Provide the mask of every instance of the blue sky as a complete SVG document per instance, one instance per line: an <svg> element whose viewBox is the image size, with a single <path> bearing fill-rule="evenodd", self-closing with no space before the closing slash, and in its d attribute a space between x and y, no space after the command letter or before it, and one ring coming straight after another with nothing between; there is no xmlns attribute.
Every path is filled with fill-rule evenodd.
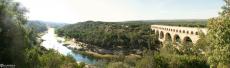
<svg viewBox="0 0 230 68"><path fill-rule="evenodd" d="M29 11L30 12L25 15L27 15L29 20L39 20L57 22L75 23L77 22L90 20L101 21L118 21L137 20L147 20L168 19L207 19L209 18L218 16L218 12L221 11L221 5L222 7L225 3L221 0L15 0L22 3Z"/></svg>

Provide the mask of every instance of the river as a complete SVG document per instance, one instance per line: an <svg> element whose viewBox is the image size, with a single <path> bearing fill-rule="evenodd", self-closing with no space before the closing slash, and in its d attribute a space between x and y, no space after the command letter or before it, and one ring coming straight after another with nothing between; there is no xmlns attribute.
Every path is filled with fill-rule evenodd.
<svg viewBox="0 0 230 68"><path fill-rule="evenodd" d="M63 46L63 42L58 42L58 38L60 39L61 37L57 37L57 35L55 33L55 29L53 28L48 28L48 29L47 33L42 36L43 41L44 40L41 45L45 47L47 49L52 49L56 50L61 54L66 55L64 56L69 55L73 56L74 59L78 62L83 62L87 64L95 64L97 62L96 59L92 58L90 58L87 56L73 52L71 52L73 51L67 48L68 47ZM64 38L62 38L62 41L64 41Z"/></svg>

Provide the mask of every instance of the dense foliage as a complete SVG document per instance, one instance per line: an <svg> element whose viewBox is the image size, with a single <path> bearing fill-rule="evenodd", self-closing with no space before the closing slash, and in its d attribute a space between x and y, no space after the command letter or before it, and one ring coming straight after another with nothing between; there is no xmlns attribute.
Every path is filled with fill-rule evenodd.
<svg viewBox="0 0 230 68"><path fill-rule="evenodd" d="M185 55L173 54L169 53L171 52L169 49L168 53L157 52L153 53L152 51L148 51L144 53L141 59L133 59L131 58L125 59L122 61L118 61L110 62L104 65L106 66L103 67L108 68L209 68L209 64L208 64L206 59L204 58L206 57L199 56L189 55Z"/></svg>
<svg viewBox="0 0 230 68"><path fill-rule="evenodd" d="M206 19L180 19L182 20L179 19L177 20L150 20L136 21L128 21L126 22L133 23L141 23L152 24L163 25L176 26L191 27L202 27L202 28L207 26L207 24L208 20Z"/></svg>
<svg viewBox="0 0 230 68"><path fill-rule="evenodd" d="M35 20L31 20L26 23L26 27L31 28L32 28L32 30L36 33L40 33L46 31L47 31L48 26L49 27L54 28L60 28L64 26L64 25L68 25L65 23L61 23L51 22L39 21Z"/></svg>
<svg viewBox="0 0 230 68"><path fill-rule="evenodd" d="M0 0L0 35L0 60L1 64L15 64L20 67L21 67L27 64L21 62L25 62L26 59L24 57L25 48L29 46L30 38L27 37L28 32L24 29L23 25L25 24L26 20L24 16L24 9L20 7L18 3L11 2L11 0Z"/></svg>
<svg viewBox="0 0 230 68"><path fill-rule="evenodd" d="M47 31L47 25L44 23L37 21L30 21L28 22L27 22L26 26L29 28L33 28L31 29L35 31L34 32L38 33L42 32Z"/></svg>
<svg viewBox="0 0 230 68"><path fill-rule="evenodd" d="M230 0L225 0L226 4L223 8L223 11L221 12L219 17L210 19L207 26L209 30L207 35L205 36L204 34L200 33L200 38L194 46L190 47L180 48L179 50L172 47L172 44L166 42L165 41L163 45L166 47L160 48L160 49L158 53L154 53L154 56L150 57L144 55L143 57L139 62L136 66L136 67L155 68L210 68L229 68L230 66L230 52L230 29L230 12L229 14L230 8ZM126 68L128 67L126 62L124 62L119 65L120 66L126 66ZM107 66L111 66L113 65L109 65ZM149 54L150 56L152 55L150 54Z"/></svg>
<svg viewBox="0 0 230 68"><path fill-rule="evenodd" d="M210 65L207 61L207 57L203 54L201 53L200 49L207 49L204 47L208 46L204 43L206 43L204 39L207 39L204 37L202 37L198 40L204 40L204 41L200 41L200 42L196 44L195 43L193 47L188 47L184 45L179 45L185 47L180 47L180 49L178 49L174 46L172 45L175 45L169 42L171 41L167 41L163 42L162 46L158 48L158 51L147 50L143 53L142 58L138 59L134 59L130 58L124 59L121 61L116 61L107 63L104 67L107 68L120 68L118 67L127 68L209 68L210 66Z"/></svg>
<svg viewBox="0 0 230 68"><path fill-rule="evenodd" d="M29 49L26 49L26 54L25 56L26 60L26 64L28 64L24 67L32 68L30 67L35 68L83 68L85 64L83 63L84 64L80 64L76 63L76 62L73 58L72 56L65 56L60 54L54 50L46 50L46 49L42 47L37 46Z"/></svg>
<svg viewBox="0 0 230 68"><path fill-rule="evenodd" d="M208 35L209 46L210 50L208 56L209 54L209 56L208 60L210 64L214 67L218 66L219 67L229 67L230 65L230 11L229 13L230 9L230 0L225 0L225 4L226 3L224 7L223 6L223 11L219 14L221 14L219 17L215 18L209 20L208 27L209 31L207 37Z"/></svg>
<svg viewBox="0 0 230 68"><path fill-rule="evenodd" d="M152 32L150 28L150 24L160 24L177 26L200 27L206 27L206 20L190 21L186 20L178 21L172 21L172 20L161 22L163 21L139 21L117 22L110 22L90 21L82 22L75 24L67 25L64 27L57 30L58 36L64 36L67 38L74 38L78 41L93 45L102 48L112 50L128 50L141 49L146 51L141 54L142 58L120 58L111 62L105 63L105 66L101 65L101 68L105 67L106 68L204 68L213 67L226 68L230 66L230 15L230 0L225 0L226 4L223 8L223 10L217 18L210 19L207 26L209 30L207 36L201 33L200 33L200 38L196 44L189 46L185 46L181 45L179 50L173 46L172 42L163 42L162 46L159 46L158 37ZM26 23L26 19L24 15L26 10L17 3L10 0L0 0L0 64L11 64L15 65L20 68L82 68L86 65L83 63L79 64L70 56L64 56L60 54L53 50L48 50L38 45L40 45L37 39L37 33L45 31L47 24L41 23L31 23L33 22ZM55 25L52 27L61 26L63 25ZM122 54L121 57L125 57Z"/></svg>
<svg viewBox="0 0 230 68"><path fill-rule="evenodd" d="M27 23L25 22L27 21L24 15L25 11L26 11L19 3L13 2L11 1L13 0L0 0L0 63L2 68L2 64L5 65L12 65L18 68L64 68L68 67L69 68L83 68L84 64L78 65L80 64L77 64L75 60L74 61L71 57L67 57L60 54L53 50L46 50L45 48L41 47L40 46L39 42L37 42L37 32L40 32L45 30L44 25L38 24L39 25L34 25L30 24L28 25L34 27L32 28L28 27Z"/></svg>
<svg viewBox="0 0 230 68"><path fill-rule="evenodd" d="M203 42L193 45L198 45L193 47L192 46L183 46L181 43L180 50L174 47L172 42L163 42L162 46L160 48L157 38L157 36L151 30L149 25L153 23L135 22L100 22L88 21L86 22L81 22L76 24L68 25L62 28L57 30L57 32L60 36L64 36L68 38L74 38L78 41L79 41L91 44L107 49L115 49L118 47L122 46L126 50L130 49L147 48L150 46L151 50L143 54L141 59L126 58L126 59L122 58L107 63L106 62L104 66L100 66L103 68L103 67L108 68L133 68L131 67L138 68L207 68L210 66L209 65L205 56L204 58L200 51L201 47L200 46L204 45L205 42ZM198 34L202 34L200 40L205 41L202 35L204 34L200 33ZM175 23L173 25L177 26L181 24ZM181 25L184 26L186 25Z"/></svg>
<svg viewBox="0 0 230 68"><path fill-rule="evenodd" d="M62 28L57 30L58 35L67 37L71 38L75 38L78 41L97 46L103 48L110 49L110 50L118 48L131 49L138 49L147 48L151 47L152 48L157 45L155 44L157 43L156 36L154 36L154 32L151 31L150 26L151 25L139 23L128 23L110 22L101 22L88 21L84 22L81 22L76 24L68 25Z"/></svg>

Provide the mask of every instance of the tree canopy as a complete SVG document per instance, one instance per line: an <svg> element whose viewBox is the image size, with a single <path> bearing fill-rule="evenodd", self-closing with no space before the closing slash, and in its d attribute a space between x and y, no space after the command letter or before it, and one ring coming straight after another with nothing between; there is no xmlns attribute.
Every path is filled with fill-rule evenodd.
<svg viewBox="0 0 230 68"><path fill-rule="evenodd" d="M210 19L208 25L208 30L209 28L208 35L208 40L210 45L209 45L210 47L209 56L208 60L210 64L211 63L213 67L217 66L228 65L229 67L230 61L230 11L229 13L230 9L230 0L225 0L225 6L223 6L223 10L224 11L220 12L220 16L219 17Z"/></svg>
<svg viewBox="0 0 230 68"><path fill-rule="evenodd" d="M68 56L67 57L60 54L53 50L47 50L39 45L40 42L35 41L39 39L37 39L37 32L41 32L45 30L42 30L47 28L42 28L45 26L39 25L33 25L34 28L37 28L35 29L30 28L32 27L27 27L26 23L27 21L26 17L24 16L26 11L20 4L11 0L0 0L0 64L7 65L15 65L16 68L52 68L50 67L59 68L63 68L67 67L70 68L74 68L78 67L79 68L83 68L84 64L80 65L78 65L74 59L72 57Z"/></svg>

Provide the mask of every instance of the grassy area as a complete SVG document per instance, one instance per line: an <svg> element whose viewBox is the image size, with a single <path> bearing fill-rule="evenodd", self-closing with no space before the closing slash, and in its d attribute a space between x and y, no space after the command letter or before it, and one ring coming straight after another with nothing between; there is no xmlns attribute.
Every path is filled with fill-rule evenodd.
<svg viewBox="0 0 230 68"><path fill-rule="evenodd" d="M96 57L103 58L118 58L118 56L109 54L101 54L89 51L85 51L86 53L92 55Z"/></svg>
<svg viewBox="0 0 230 68"><path fill-rule="evenodd" d="M101 59L109 59L118 58L118 56L109 54L101 54L93 52L87 51L76 51L74 52L80 53L80 54L89 56L94 58Z"/></svg>
<svg viewBox="0 0 230 68"><path fill-rule="evenodd" d="M141 58L141 56L133 54L127 55L126 56L122 55L118 55L106 54L101 54L89 51L74 51L83 55L84 55L95 58L100 59L104 59L111 60L125 58L138 58L136 59Z"/></svg>

